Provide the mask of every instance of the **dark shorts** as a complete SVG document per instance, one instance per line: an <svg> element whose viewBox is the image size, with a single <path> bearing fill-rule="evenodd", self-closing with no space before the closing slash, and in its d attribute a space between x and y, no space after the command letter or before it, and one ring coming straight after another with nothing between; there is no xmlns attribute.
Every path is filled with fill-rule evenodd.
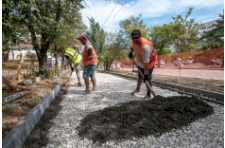
<svg viewBox="0 0 225 148"><path fill-rule="evenodd" d="M149 69L148 79L151 80L152 78L152 74L154 67L153 65L153 68ZM143 74L144 74L144 69L138 66ZM138 78L142 78L140 73L138 71Z"/></svg>

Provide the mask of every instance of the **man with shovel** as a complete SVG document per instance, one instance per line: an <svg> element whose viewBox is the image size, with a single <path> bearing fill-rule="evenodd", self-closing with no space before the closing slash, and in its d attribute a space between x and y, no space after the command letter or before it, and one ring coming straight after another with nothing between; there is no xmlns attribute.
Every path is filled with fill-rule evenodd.
<svg viewBox="0 0 225 148"><path fill-rule="evenodd" d="M78 81L78 84L76 84L80 87L82 85L81 82L80 70L82 57L81 54L80 54L76 51L73 49L69 47L65 49L64 47L61 47L57 50L65 56L68 61L69 64L71 68L71 72L72 70L71 74L72 76L72 71L73 73L74 69L72 65L73 64L75 68Z"/></svg>
<svg viewBox="0 0 225 148"><path fill-rule="evenodd" d="M137 65L138 71L138 75L137 88L130 94L133 95L140 92L140 88L143 81L146 82L147 90L147 94L146 95L143 99L147 101L147 100L151 100L151 92L155 93L151 90L152 83L151 81L153 69L154 69L155 61L156 63L157 59L156 51L155 51L153 43L142 37L141 34L140 30L133 30L131 34L132 41L131 50L130 55L129 53L129 58L133 60L134 63L133 56L133 52L135 56L138 63L138 67ZM150 86L148 85L147 84L150 84Z"/></svg>

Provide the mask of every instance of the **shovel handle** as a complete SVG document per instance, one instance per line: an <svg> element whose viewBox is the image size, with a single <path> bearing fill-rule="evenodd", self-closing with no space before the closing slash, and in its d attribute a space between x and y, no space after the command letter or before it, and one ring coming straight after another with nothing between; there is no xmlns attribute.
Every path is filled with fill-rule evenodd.
<svg viewBox="0 0 225 148"><path fill-rule="evenodd" d="M132 60L134 64L138 70L142 78L144 79L144 75L141 71L137 64L135 62L133 58L132 59ZM156 96L149 83L149 81L145 81L146 84L148 88L155 98L155 96Z"/></svg>
<svg viewBox="0 0 225 148"><path fill-rule="evenodd" d="M70 80L71 76L73 72L72 70L70 76L68 80L63 86L66 86L67 84Z"/></svg>

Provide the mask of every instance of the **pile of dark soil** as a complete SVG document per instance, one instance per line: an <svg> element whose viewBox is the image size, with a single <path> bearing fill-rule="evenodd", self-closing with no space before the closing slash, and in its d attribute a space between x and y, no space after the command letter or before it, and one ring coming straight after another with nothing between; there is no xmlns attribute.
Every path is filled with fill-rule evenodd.
<svg viewBox="0 0 225 148"><path fill-rule="evenodd" d="M77 129L81 138L87 138L93 140L94 143L98 141L102 143L109 141L118 141L122 139L129 139L138 138L150 135L159 136L164 133L169 132L173 129L178 129L189 124L197 119L205 117L213 113L213 108L203 101L196 98L183 96L177 96L169 97L165 98L161 96L156 96L153 100L145 102L146 101L133 101L126 103L115 105L116 106L106 108L102 110L96 111L86 116L81 122Z"/></svg>

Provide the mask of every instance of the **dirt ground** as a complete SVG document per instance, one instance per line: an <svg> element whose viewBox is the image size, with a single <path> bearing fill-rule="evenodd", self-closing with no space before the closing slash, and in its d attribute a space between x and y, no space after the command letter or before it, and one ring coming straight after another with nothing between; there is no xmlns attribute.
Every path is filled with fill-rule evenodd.
<svg viewBox="0 0 225 148"><path fill-rule="evenodd" d="M181 85L188 86L196 88L209 90L219 92L224 92L224 80L212 80L196 78L185 77L175 76L162 75L156 74L153 73L152 80L164 82L169 83L173 83ZM137 72L133 72L119 71L114 71L116 72L128 75L137 76Z"/></svg>
<svg viewBox="0 0 225 148"><path fill-rule="evenodd" d="M11 130L17 125L20 120L24 118L34 106L40 102L40 100L44 98L56 85L57 84L65 84L69 79L70 71L56 79L44 79L35 85L32 85L32 89L31 93L24 96L16 100L6 104L2 105L2 138L4 138L9 132ZM182 85L211 90L213 91L224 92L224 81L207 80L203 79L191 78L175 77L171 76L155 75L153 77L154 80L158 80L166 82L171 82ZM4 83L2 86L2 97L3 99L7 96L20 92L22 90L10 90ZM136 75L136 73L126 72L122 72L122 73L130 75ZM7 70L3 70L2 74L10 73L14 72L12 71L8 72Z"/></svg>
<svg viewBox="0 0 225 148"><path fill-rule="evenodd" d="M68 71L68 72L64 74L56 79L43 79L39 82L38 83L33 85L28 86L32 88L29 94L25 95L20 98L8 103L2 105L2 138L3 138L17 125L20 120L24 118L24 116L28 114L33 107L37 104L58 84L65 84L69 79L70 71ZM17 89L19 90L11 90L8 86L3 83L2 86L2 99L3 99L8 96L9 96L25 90Z"/></svg>

